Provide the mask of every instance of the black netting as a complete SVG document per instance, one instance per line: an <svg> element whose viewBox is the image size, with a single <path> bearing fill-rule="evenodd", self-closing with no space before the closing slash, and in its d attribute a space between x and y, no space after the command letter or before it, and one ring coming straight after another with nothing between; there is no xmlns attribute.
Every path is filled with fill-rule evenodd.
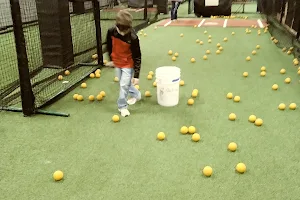
<svg viewBox="0 0 300 200"><path fill-rule="evenodd" d="M8 103L7 97L16 89L18 88L19 82L18 66L17 59L14 34L13 35L12 21L10 4L9 0L2 0L0 3L0 10L1 8L0 17L0 40L1 44L0 53L0 80L1 78L0 85L0 108Z"/></svg>
<svg viewBox="0 0 300 200"><path fill-rule="evenodd" d="M268 29L272 37L273 42L280 48L285 52L289 54L293 54L296 58L300 59L300 50L299 35L300 29L299 31L300 15L300 2L296 0L288 0L284 1L278 0L271 0L263 2L261 12L265 14L268 24L269 24Z"/></svg>
<svg viewBox="0 0 300 200"><path fill-rule="evenodd" d="M124 0L100 0L101 10L101 20L114 20L117 12L120 10L125 9L129 11L132 14L134 21L150 19L149 20L156 18L157 10L154 4L153 0ZM147 3L146 5L147 13L145 17L145 2ZM141 22L142 21L135 23L136 24Z"/></svg>
<svg viewBox="0 0 300 200"><path fill-rule="evenodd" d="M58 94L75 84L96 68L97 67L89 67L75 68L71 66L70 67L71 74L63 79L65 81L58 81L57 77L64 74L65 69L60 68L56 69L51 69L43 67L43 60L41 48L40 34L39 25L37 21L37 12L35 0L20 0L20 4L27 54L32 86L36 101L35 100L36 107L40 107ZM9 76L2 74L6 71L1 69L1 76L2 76L9 80L2 81L0 82L6 85L1 86L1 94L5 95L2 102L2 106L16 105L21 102L19 85L18 82L18 75L16 55L14 47L14 37L11 26L12 26L12 21L8 14L10 14L10 7L9 0L5 0L5 14L7 20L3 20L6 26L5 31L0 37L7 38L10 42L4 47L4 51L0 50L1 58L7 58L4 64L0 63L0 67L5 67L9 73ZM72 14L71 19L72 36L75 59L74 66L82 62L90 60L92 54L96 53L96 46L95 27L91 2L85 2L87 13L80 15ZM1 10L3 10L4 6L1 5ZM72 3L69 4L72 9ZM72 12L71 8L70 13Z"/></svg>
<svg viewBox="0 0 300 200"><path fill-rule="evenodd" d="M101 20L102 38L102 42L105 43L107 30L112 27L115 23L115 19L117 12L123 9L127 10L132 14L133 18L133 25L136 29L137 30L142 26L143 26L148 23L156 21L157 14L157 10L156 6L152 0L146 0L147 4L146 11L148 12L145 12L145 0L133 0L135 1L127 0L100 0L101 14Z"/></svg>
<svg viewBox="0 0 300 200"><path fill-rule="evenodd" d="M231 11L233 15L236 14L245 13L247 14L252 13L256 13L257 11L257 7L258 3L257 0L232 0L232 6Z"/></svg>
<svg viewBox="0 0 300 200"><path fill-rule="evenodd" d="M44 53L45 47L43 48L41 35L50 35L41 28L40 24L41 20L38 14L38 0L19 0L21 19L22 17L22 28L25 39L25 45L27 53L28 65L32 90L35 98L35 106L40 107L44 105L60 94L63 93L86 77L92 72L98 68L97 64L97 60L92 59L92 55L97 53L96 27L94 17L94 9L92 1L87 1L83 4L77 0L71 0L67 5L70 18L70 36L72 43L72 47L64 54L73 55L74 59L69 59L71 64L67 65L50 67L45 62ZM5 107L14 105L20 107L21 100L18 65L12 16L10 4L10 0L0 0L0 39L1 43L0 58L0 76L1 80L0 85L0 107ZM99 0L102 35L102 44L105 44L106 35L107 29L114 25L117 12L121 9L128 9L132 14L134 19L133 24L137 30L151 22L156 20L157 12L152 0L148 0L145 8L145 1L103 0ZM49 10L57 8L56 2L49 1L47 7ZM59 20L53 19L53 28L56 28ZM67 69L71 73L68 75L64 74ZM63 76L63 80L58 80L59 75ZM68 28L67 24L62 30ZM63 15L67 14L64 11Z"/></svg>

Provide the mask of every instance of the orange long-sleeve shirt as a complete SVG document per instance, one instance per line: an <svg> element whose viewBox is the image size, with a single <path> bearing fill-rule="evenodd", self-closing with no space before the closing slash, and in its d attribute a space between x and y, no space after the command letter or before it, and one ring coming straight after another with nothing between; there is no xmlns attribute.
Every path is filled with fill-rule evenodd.
<svg viewBox="0 0 300 200"><path fill-rule="evenodd" d="M140 71L141 65L141 52L140 48L139 39L137 35L133 29L130 33L129 33L123 36L119 34L115 27L113 27L108 30L107 35L107 49L110 57L116 67L123 68L133 68L134 70L134 78L139 78Z"/></svg>

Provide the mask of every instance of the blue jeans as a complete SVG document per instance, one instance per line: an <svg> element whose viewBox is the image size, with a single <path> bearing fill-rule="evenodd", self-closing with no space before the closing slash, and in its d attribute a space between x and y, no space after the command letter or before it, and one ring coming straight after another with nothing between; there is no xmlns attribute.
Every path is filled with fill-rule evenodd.
<svg viewBox="0 0 300 200"><path fill-rule="evenodd" d="M171 20L177 19L177 11L179 7L181 2L178 2L172 1L171 16Z"/></svg>
<svg viewBox="0 0 300 200"><path fill-rule="evenodd" d="M128 99L128 95L129 95L134 98L141 99L141 94L139 90L135 88L133 84L132 83L133 74L134 70L133 68L121 68L115 67L115 71L116 75L119 79L120 87L119 97L117 101L118 107L118 109L123 109L128 107L127 101Z"/></svg>

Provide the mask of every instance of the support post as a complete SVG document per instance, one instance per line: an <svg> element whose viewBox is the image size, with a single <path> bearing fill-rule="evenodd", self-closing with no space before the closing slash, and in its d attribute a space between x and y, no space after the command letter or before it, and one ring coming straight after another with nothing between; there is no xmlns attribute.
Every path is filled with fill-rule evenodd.
<svg viewBox="0 0 300 200"><path fill-rule="evenodd" d="M300 19L298 16L298 28L296 37L298 41L299 40L300 42ZM300 11L300 1L297 1L296 4L295 16L293 17L296 17L296 13L299 13Z"/></svg>
<svg viewBox="0 0 300 200"><path fill-rule="evenodd" d="M100 6L98 0L92 0L93 6L93 11L95 24L96 32L97 51L98 59L98 65L103 65L103 58L102 45L102 41L100 19Z"/></svg>
<svg viewBox="0 0 300 200"><path fill-rule="evenodd" d="M148 5L148 0L144 0L144 20L147 20L148 16L148 11L147 13L148 9L147 11Z"/></svg>
<svg viewBox="0 0 300 200"><path fill-rule="evenodd" d="M286 0L282 0L281 10L280 23L282 23L282 18L283 20L285 10Z"/></svg>
<svg viewBox="0 0 300 200"><path fill-rule="evenodd" d="M298 28L296 37L298 41L299 40L300 42L300 19L298 22Z"/></svg>
<svg viewBox="0 0 300 200"><path fill-rule="evenodd" d="M30 75L27 55L26 48L24 33L22 25L22 21L20 7L19 0L10 0L12 20L13 22L14 35L15 39L18 67L20 84L20 88L22 103L22 111L25 117L26 116L30 116L34 114L35 108L34 104L35 100L30 80Z"/></svg>

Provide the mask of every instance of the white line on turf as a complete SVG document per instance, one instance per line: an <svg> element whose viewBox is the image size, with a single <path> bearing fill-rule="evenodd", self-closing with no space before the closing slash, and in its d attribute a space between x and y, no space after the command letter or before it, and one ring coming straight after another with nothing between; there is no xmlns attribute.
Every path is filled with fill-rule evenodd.
<svg viewBox="0 0 300 200"><path fill-rule="evenodd" d="M226 28L227 26L228 19L225 19L224 21L223 28Z"/></svg>
<svg viewBox="0 0 300 200"><path fill-rule="evenodd" d="M203 20L198 24L198 27L201 27L205 21L205 19L201 19Z"/></svg>
<svg viewBox="0 0 300 200"><path fill-rule="evenodd" d="M140 8L142 9L136 9L135 12L139 12L144 10L144 8Z"/></svg>
<svg viewBox="0 0 300 200"><path fill-rule="evenodd" d="M165 24L164 23L164 27L169 26L167 25L171 24L172 21L171 20L169 21Z"/></svg>
<svg viewBox="0 0 300 200"><path fill-rule="evenodd" d="M257 22L260 28L264 28L264 26L261 20L259 19L258 18Z"/></svg>

